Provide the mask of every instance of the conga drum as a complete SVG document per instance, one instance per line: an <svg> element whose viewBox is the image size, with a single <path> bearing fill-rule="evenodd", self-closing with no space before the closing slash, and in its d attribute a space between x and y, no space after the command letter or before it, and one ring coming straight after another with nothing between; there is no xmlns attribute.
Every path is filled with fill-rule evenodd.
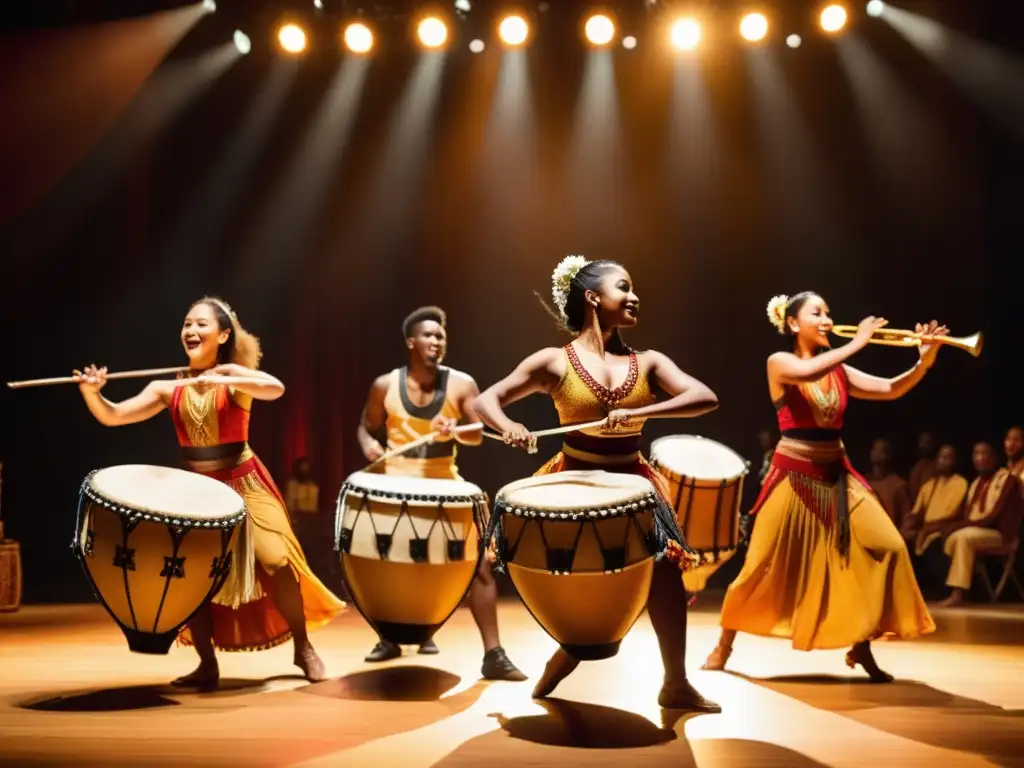
<svg viewBox="0 0 1024 768"><path fill-rule="evenodd" d="M124 633L131 651L152 654L167 654L181 626L221 588L232 566L230 546L233 534L247 514L243 498L227 485L204 476L178 469L144 465L122 465L95 471L86 476L81 489L73 548L96 595Z"/></svg>
<svg viewBox="0 0 1024 768"><path fill-rule="evenodd" d="M611 658L647 603L655 562L655 511L660 499L651 481L639 476L594 470L562 472L526 478L503 487L495 498L493 522L498 556L528 609L540 625L568 653L580 661Z"/></svg>
<svg viewBox="0 0 1024 768"><path fill-rule="evenodd" d="M335 519L335 545L352 602L383 640L402 645L421 644L429 640L456 610L472 584L482 552L481 533L486 512L486 497L479 487L464 481L394 476L357 471L345 481L338 496Z"/></svg>
<svg viewBox="0 0 1024 768"><path fill-rule="evenodd" d="M698 592L704 589L710 577L736 553L741 534L739 524L743 482L750 466L739 454L721 443L700 436L678 435L654 440L651 450L651 463L668 480L671 490L670 499L675 507L681 531L688 546L701 556L702 563L695 569L685 572L683 579L688 592Z"/></svg>
<svg viewBox="0 0 1024 768"><path fill-rule="evenodd" d="M22 593L22 573L20 547L17 541L0 539L0 612L14 612L19 609Z"/></svg>

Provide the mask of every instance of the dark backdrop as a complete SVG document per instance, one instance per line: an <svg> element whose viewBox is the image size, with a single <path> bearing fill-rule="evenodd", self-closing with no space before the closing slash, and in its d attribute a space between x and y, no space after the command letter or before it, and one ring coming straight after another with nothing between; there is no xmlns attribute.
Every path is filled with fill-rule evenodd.
<svg viewBox="0 0 1024 768"><path fill-rule="evenodd" d="M98 91L125 98L74 100L73 72L22 65L5 105L29 127L0 129L5 153L53 184L9 182L3 249L1 350L5 380L60 374L92 361L120 369L180 364L179 320L192 300L208 292L224 296L264 343L266 367L289 385L282 401L254 406L252 443L282 485L294 456L309 452L328 508L343 477L362 465L354 434L363 398L374 376L403 362L400 319L420 303L438 303L449 312L450 362L488 385L540 346L565 343L532 292L548 296L550 270L568 252L621 260L631 270L644 314L629 343L662 350L719 393L721 410L691 423L651 423L648 436L691 431L722 441L756 461L756 431L775 422L764 381L764 359L781 344L763 310L770 296L811 288L825 294L838 322L854 324L866 314L884 315L899 329L936 316L958 335L984 330L989 346L980 360L948 349L924 384L899 403L852 405L846 432L847 449L861 467L873 437L892 438L902 467L910 464L916 431L930 427L965 450L975 438L999 439L1008 424L1020 420L1019 281L1011 280L1023 153L1015 126L993 120L890 27L862 23L842 44L809 41L800 51L710 47L695 63L679 64L649 47L596 64L597 89L586 77L589 56L567 31L560 45L552 32L527 54L523 91L500 90L501 83L519 82L494 48L479 57L454 52L445 62L434 109L418 126L402 97L418 71L416 54L395 49L369 63L358 108L331 113L338 135L323 130L329 93L337 95L338 57L315 54L295 65L258 53L224 64L224 29L201 25L175 46L163 42L168 58L143 81L114 64ZM176 446L167 414L145 424L109 431L91 419L73 386L0 393L3 512L9 535L23 542L27 600L79 599L89 594L68 547L79 483L89 469L121 463L175 463ZM463 452L464 474L489 491L532 472L558 445L548 440L537 458L494 444ZM943 19L969 35L1008 45L1010 32L988 3L975 3L971 13ZM914 362L913 352L871 348L855 364L873 373L894 374ZM554 424L551 405L538 397L513 408L516 417L536 428ZM93 33L78 27L34 32L54 51ZM86 152L68 153L67 143L84 132L97 135ZM114 382L105 393L117 399L135 392L139 383ZM16 52L24 65L45 48L34 43ZM54 104L39 111L39 93Z"/></svg>

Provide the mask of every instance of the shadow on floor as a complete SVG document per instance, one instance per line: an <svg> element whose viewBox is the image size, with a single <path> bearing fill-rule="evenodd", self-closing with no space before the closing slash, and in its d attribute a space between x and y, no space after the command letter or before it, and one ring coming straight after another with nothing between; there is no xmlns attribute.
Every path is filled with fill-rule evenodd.
<svg viewBox="0 0 1024 768"><path fill-rule="evenodd" d="M978 755L1004 766L1023 765L1020 753L1024 728L1024 710L1009 710L981 701L959 696L916 681L900 680L887 684L872 684L862 677L851 678L822 675L790 675L759 679L733 672L734 676L802 702L815 708L837 714L885 733L932 746Z"/></svg>
<svg viewBox="0 0 1024 768"><path fill-rule="evenodd" d="M364 701L387 701L424 702L437 701L461 682L460 676L441 670L428 667L402 665L351 674L338 679L320 683L308 689L309 693L333 698Z"/></svg>

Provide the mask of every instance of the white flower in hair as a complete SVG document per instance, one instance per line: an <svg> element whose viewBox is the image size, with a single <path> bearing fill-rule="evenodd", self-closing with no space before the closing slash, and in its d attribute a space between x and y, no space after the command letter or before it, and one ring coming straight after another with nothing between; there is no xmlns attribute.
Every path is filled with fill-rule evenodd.
<svg viewBox="0 0 1024 768"><path fill-rule="evenodd" d="M583 255L567 255L555 268L552 275L552 295L554 303L561 316L565 321L565 309L571 284L576 274L590 262Z"/></svg>
<svg viewBox="0 0 1024 768"><path fill-rule="evenodd" d="M785 330L785 318L789 297L785 295L776 295L768 302L767 311L768 317L770 321L780 334L784 334Z"/></svg>

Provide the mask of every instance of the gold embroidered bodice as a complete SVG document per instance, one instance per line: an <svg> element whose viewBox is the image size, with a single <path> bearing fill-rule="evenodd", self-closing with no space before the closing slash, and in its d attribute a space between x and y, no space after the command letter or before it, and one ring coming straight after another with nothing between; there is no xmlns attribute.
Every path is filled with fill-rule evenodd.
<svg viewBox="0 0 1024 768"><path fill-rule="evenodd" d="M567 425L599 420L605 418L611 410L639 408L657 402L649 381L649 371L641 366L635 353L631 352L629 371L625 381L614 390L609 390L593 379L580 362L573 347L570 343L564 349L566 360L566 372L551 394L561 424ZM599 427L583 430L583 434L593 437L621 437L640 434L646 419L640 418L622 424L613 430Z"/></svg>

